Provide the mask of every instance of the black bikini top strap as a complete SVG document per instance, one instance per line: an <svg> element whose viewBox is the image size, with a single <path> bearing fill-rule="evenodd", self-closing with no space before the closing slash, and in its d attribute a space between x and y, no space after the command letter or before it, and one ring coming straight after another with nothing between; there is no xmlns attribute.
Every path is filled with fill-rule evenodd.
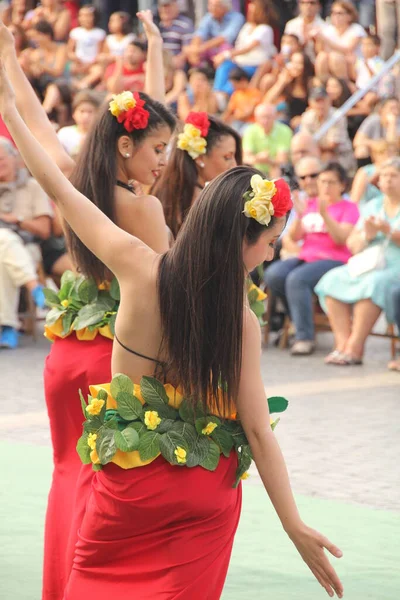
<svg viewBox="0 0 400 600"><path fill-rule="evenodd" d="M121 342L117 336L116 332L114 332L114 336L118 343L127 351L141 358L154 362L158 364L162 365L164 364L160 361L154 358L149 357L136 351L131 349Z"/></svg>
<svg viewBox="0 0 400 600"><path fill-rule="evenodd" d="M132 193L135 194L135 193L134 189L132 185L121 181L122 180L117 180L116 183L116 185L125 189L126 189Z"/></svg>
<svg viewBox="0 0 400 600"><path fill-rule="evenodd" d="M196 187L201 190L205 189L204 188L204 186L203 186L198 182L196 182L195 184L195 188Z"/></svg>

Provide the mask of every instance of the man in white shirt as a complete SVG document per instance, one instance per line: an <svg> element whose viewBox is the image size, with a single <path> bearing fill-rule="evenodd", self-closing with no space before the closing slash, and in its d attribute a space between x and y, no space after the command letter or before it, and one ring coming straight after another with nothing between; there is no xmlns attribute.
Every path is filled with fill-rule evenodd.
<svg viewBox="0 0 400 600"><path fill-rule="evenodd" d="M310 32L314 32L319 29L326 27L326 24L320 15L321 7L319 0L299 0L298 4L299 10L299 16L291 20L286 24L284 32L286 34L292 34L296 35L301 43L305 45L305 50L311 59L315 58L315 40L310 36Z"/></svg>

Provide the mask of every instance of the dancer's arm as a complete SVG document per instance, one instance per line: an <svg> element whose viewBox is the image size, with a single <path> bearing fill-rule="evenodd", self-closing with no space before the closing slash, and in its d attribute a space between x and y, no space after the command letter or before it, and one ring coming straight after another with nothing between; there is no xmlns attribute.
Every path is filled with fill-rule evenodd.
<svg viewBox="0 0 400 600"><path fill-rule="evenodd" d="M165 104L165 82L162 51L163 43L161 35L159 30L153 21L153 16L150 10L145 10L137 13L138 19L142 22L148 43L146 71L144 91L153 99Z"/></svg>
<svg viewBox="0 0 400 600"><path fill-rule="evenodd" d="M32 134L22 119L16 107L15 96L2 63L0 63L0 111L4 121L14 140L27 167L42 188L58 207L61 214L84 244L118 277L123 277L130 272L131 276L136 264L140 266L144 260L143 248L152 255L157 256L137 238L130 235L117 226L88 199L74 188L67 178L63 175L56 163L46 152Z"/></svg>
<svg viewBox="0 0 400 600"><path fill-rule="evenodd" d="M260 357L261 337L259 324L249 309L245 311L245 318L243 340L242 368L238 402L238 412L251 448L256 465L264 485L285 530L296 546L300 554L324 589L332 596L334 590L340 598L344 590L339 579L324 552L324 548L337 557L341 557L342 552L322 535L304 524L301 519L293 496L284 459L275 436L270 427L270 417L264 387L260 373Z"/></svg>
<svg viewBox="0 0 400 600"><path fill-rule="evenodd" d="M18 109L22 117L35 138L46 150L53 158L64 174L68 177L74 168L74 162L66 152L58 139L57 135L27 78L23 72L15 52L14 41L12 33L0 21L0 57L3 62L10 80L15 92Z"/></svg>

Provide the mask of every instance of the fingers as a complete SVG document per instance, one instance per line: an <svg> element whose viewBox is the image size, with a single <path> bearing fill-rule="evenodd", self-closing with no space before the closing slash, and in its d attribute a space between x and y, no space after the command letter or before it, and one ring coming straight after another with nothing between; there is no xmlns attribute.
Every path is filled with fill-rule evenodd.
<svg viewBox="0 0 400 600"><path fill-rule="evenodd" d="M323 587L331 598L334 594L332 589L328 583L324 578L320 572L315 568L312 568L311 570L313 574L322 587Z"/></svg>
<svg viewBox="0 0 400 600"><path fill-rule="evenodd" d="M340 559L343 555L342 551L336 546L332 543L326 538L323 538L322 542L324 547L334 556Z"/></svg>

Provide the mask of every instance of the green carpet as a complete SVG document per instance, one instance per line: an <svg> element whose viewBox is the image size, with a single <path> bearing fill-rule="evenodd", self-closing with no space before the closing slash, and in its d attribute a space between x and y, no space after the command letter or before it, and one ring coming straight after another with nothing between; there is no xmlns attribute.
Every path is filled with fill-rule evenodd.
<svg viewBox="0 0 400 600"><path fill-rule="evenodd" d="M40 600L43 525L46 501L51 473L51 453L49 448L1 442L0 447L1 498L0 510L0 599L5 600ZM304 520L331 538L344 551L344 557L335 563L345 586L345 598L349 600L397 600L400 596L400 515L394 512L382 511L331 501L302 497L297 497L298 503ZM244 486L244 498L242 518L236 540L223 600L310 600L328 597L315 581L284 533L266 495L261 487L247 482Z"/></svg>

